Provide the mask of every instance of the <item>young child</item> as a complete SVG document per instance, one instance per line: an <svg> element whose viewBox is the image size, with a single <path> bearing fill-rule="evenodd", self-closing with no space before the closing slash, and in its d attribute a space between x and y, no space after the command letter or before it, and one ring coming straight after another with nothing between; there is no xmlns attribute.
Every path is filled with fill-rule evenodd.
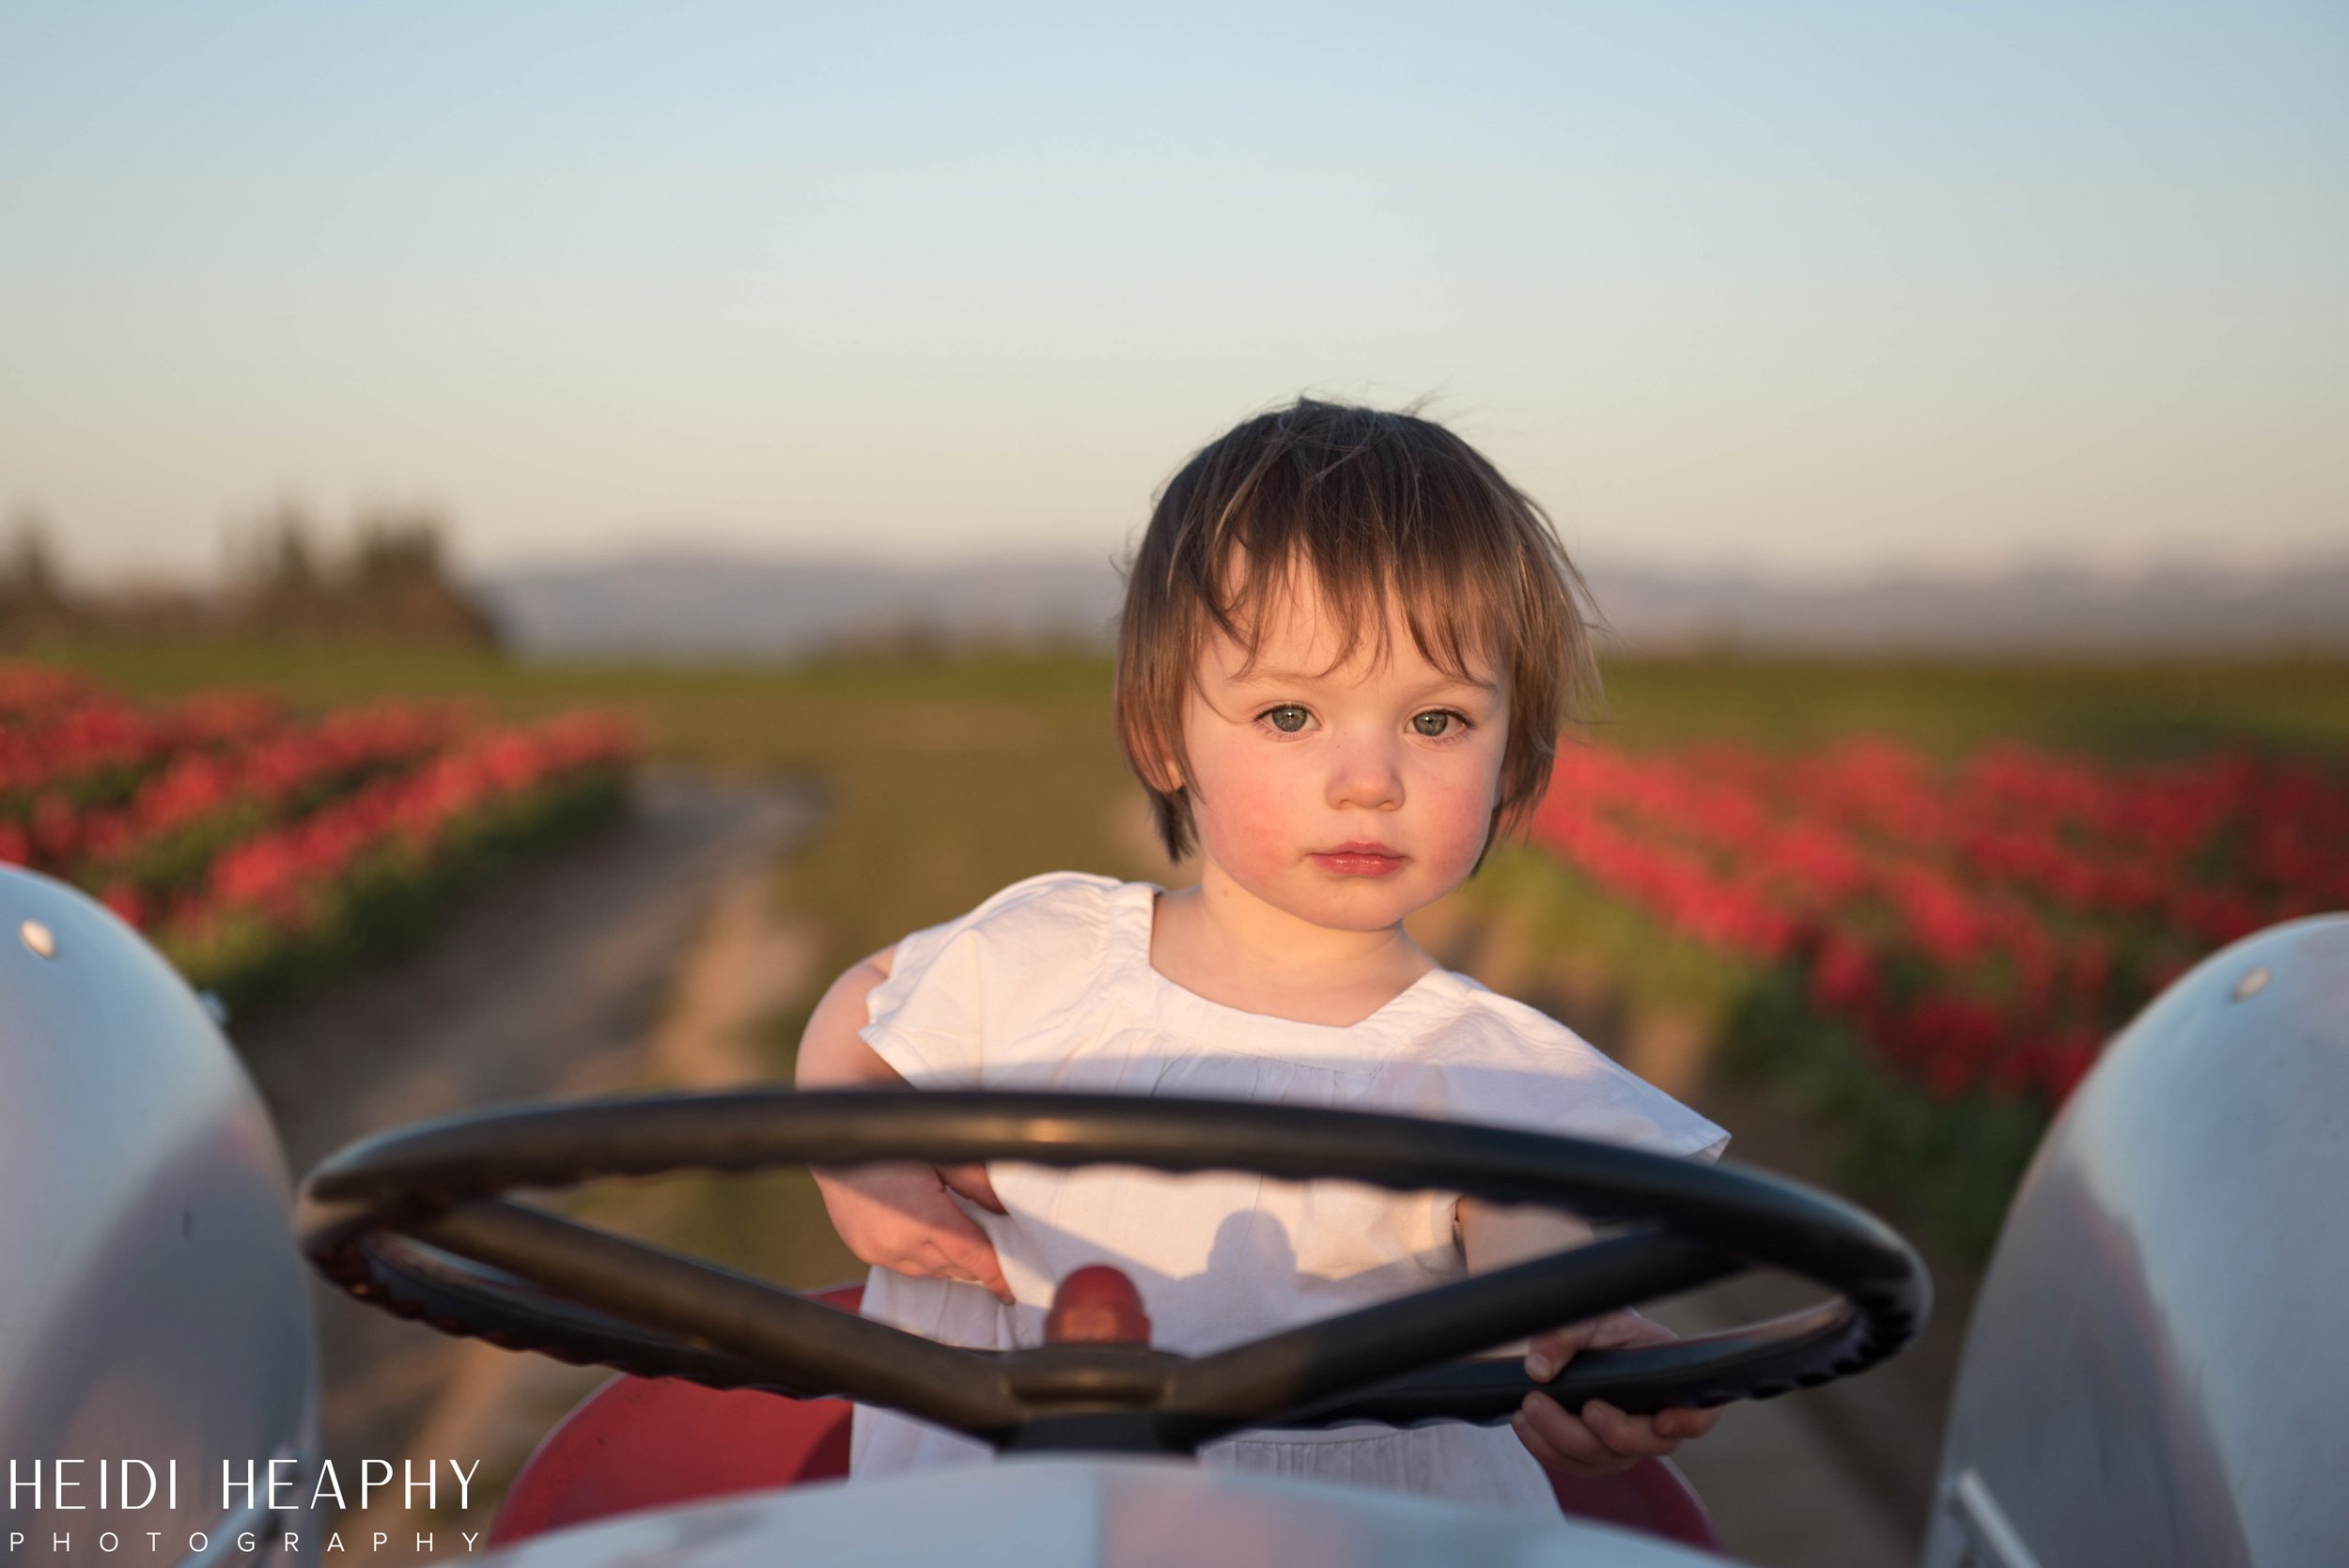
<svg viewBox="0 0 2349 1568"><path fill-rule="evenodd" d="M1727 1134L1612 1063L1555 1020L1434 963L1402 924L1473 875L1497 833L1521 826L1545 791L1561 726L1595 682L1575 572L1543 513L1462 440L1412 415L1305 401L1242 424L1195 455L1163 491L1128 573L1115 675L1115 723L1171 860L1199 851L1200 883L1183 891L1066 871L1020 880L957 919L912 934L839 977L808 1024L796 1078L801 1087L902 1084L1216 1096L1508 1125L1716 1159ZM864 1313L948 1343L1003 1348L1037 1345L1055 1283L1078 1265L1111 1261L1135 1280L1159 1346L1195 1355L1589 1239L1567 1216L1346 1184L1097 1168L1070 1172L1001 1162L989 1167L885 1166L817 1172L832 1219L870 1273ZM1540 1467L1606 1474L1710 1429L1714 1414L1682 1409L1636 1418L1595 1401L1574 1414L1536 1392L1506 1431L1457 1423L1240 1435L1202 1450L1200 1462L1554 1511ZM987 1457L985 1446L886 1410L857 1409L851 1471L860 1477ZM1528 1374L1547 1381L1581 1347L1653 1343L1670 1332L1628 1312L1531 1341Z"/></svg>

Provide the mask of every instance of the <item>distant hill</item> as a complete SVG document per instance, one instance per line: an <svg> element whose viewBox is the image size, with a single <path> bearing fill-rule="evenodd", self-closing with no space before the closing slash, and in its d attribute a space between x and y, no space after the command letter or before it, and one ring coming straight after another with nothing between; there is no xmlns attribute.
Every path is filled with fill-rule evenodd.
<svg viewBox="0 0 2349 1568"><path fill-rule="evenodd" d="M1615 644L1641 652L1718 647L1829 653L2349 653L2349 554L2251 573L2174 564L2123 577L2059 567L2023 569L1979 581L1897 574L1854 584L1796 585L1742 574L1599 567L1590 575ZM558 659L617 655L690 659L781 659L829 647L1050 642L1107 647L1123 589L1108 555L997 556L907 567L848 559L654 551L591 563L516 568L488 575L474 585L517 652Z"/></svg>
<svg viewBox="0 0 2349 1568"><path fill-rule="evenodd" d="M1626 646L1655 650L1723 645L1783 651L1985 654L2035 652L2229 654L2349 651L2349 552L2253 573L2173 563L2131 574L2107 574L2068 567L2020 568L1976 581L1901 573L1850 584L1805 585L1770 582L1733 573L1704 574L1634 568L1595 571L1593 587L1604 615Z"/></svg>
<svg viewBox="0 0 2349 1568"><path fill-rule="evenodd" d="M1109 556L1008 556L912 567L840 558L766 558L705 551L650 551L600 562L506 571L481 579L479 588L519 651L559 657L619 653L683 657L783 657L832 645L938 640L1060 641L1107 646L1123 591Z"/></svg>

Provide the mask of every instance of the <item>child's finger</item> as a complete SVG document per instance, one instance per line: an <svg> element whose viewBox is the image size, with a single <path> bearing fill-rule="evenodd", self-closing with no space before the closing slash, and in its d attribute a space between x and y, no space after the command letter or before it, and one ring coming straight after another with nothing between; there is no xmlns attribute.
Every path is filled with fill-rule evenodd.
<svg viewBox="0 0 2349 1568"><path fill-rule="evenodd" d="M1547 1382L1553 1378L1575 1355L1588 1344L1595 1324L1587 1322L1531 1336L1525 1366L1528 1376L1538 1382Z"/></svg>
<svg viewBox="0 0 2349 1568"><path fill-rule="evenodd" d="M973 1163L938 1168L941 1178L948 1188L996 1214L1005 1214L1006 1209L995 1193L984 1163Z"/></svg>
<svg viewBox="0 0 2349 1568"><path fill-rule="evenodd" d="M1521 1409L1512 1417L1511 1427L1527 1452L1547 1470L1573 1470L1578 1466L1552 1444L1548 1437L1536 1427L1525 1410Z"/></svg>
<svg viewBox="0 0 2349 1568"><path fill-rule="evenodd" d="M982 1274L933 1238L922 1242L901 1270L912 1274L938 1278L954 1282L975 1284L1001 1296Z"/></svg>
<svg viewBox="0 0 2349 1568"><path fill-rule="evenodd" d="M1604 1473L1628 1467L1629 1460L1610 1450L1587 1424L1546 1395L1533 1393L1522 1405L1517 1420L1558 1455L1567 1468L1582 1473Z"/></svg>
<svg viewBox="0 0 2349 1568"><path fill-rule="evenodd" d="M950 1233L941 1233L935 1239L935 1244L960 1277L979 1284L1006 1303L1014 1301L1014 1296L1003 1275L994 1250L983 1236L974 1231L967 1237Z"/></svg>
<svg viewBox="0 0 2349 1568"><path fill-rule="evenodd" d="M1671 1407L1657 1414L1655 1421L1657 1432L1682 1440L1704 1436L1714 1429L1723 1412L1720 1408L1702 1410L1690 1407Z"/></svg>
<svg viewBox="0 0 2349 1568"><path fill-rule="evenodd" d="M1622 1348L1673 1342L1678 1337L1662 1325L1632 1310L1621 1310L1592 1321L1586 1348Z"/></svg>
<svg viewBox="0 0 2349 1568"><path fill-rule="evenodd" d="M1629 1460L1666 1456L1678 1448L1678 1438L1659 1435L1653 1418L1634 1417L1603 1401L1593 1400L1584 1405L1580 1414L1585 1424L1610 1451Z"/></svg>
<svg viewBox="0 0 2349 1568"><path fill-rule="evenodd" d="M1533 1335L1528 1341L1527 1374L1536 1381L1549 1381L1575 1355L1585 1349L1609 1348L1657 1343L1674 1338L1671 1331L1627 1309Z"/></svg>

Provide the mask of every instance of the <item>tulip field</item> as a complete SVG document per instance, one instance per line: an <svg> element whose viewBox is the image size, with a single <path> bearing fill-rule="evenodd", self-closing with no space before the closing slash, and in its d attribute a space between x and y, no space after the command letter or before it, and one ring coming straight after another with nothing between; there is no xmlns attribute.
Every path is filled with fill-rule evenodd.
<svg viewBox="0 0 2349 1568"><path fill-rule="evenodd" d="M2199 955L2276 921L2349 904L2349 779L2310 760L2264 760L2240 752L2129 768L2000 745L1947 767L1888 741L1860 741L1789 757L1719 745L1641 758L1589 749L1565 753L1536 829L1536 840L1675 930L1759 962L1797 966L1819 1013L1854 1021L1889 1059L1944 1094L1977 1086L2061 1101L2111 1028Z"/></svg>
<svg viewBox="0 0 2349 1568"><path fill-rule="evenodd" d="M2168 982L2209 952L2274 922L2349 905L2349 769L2320 754L2222 748L2170 760L2123 764L2000 742L1944 760L1887 739L1853 737L1791 753L1714 741L1641 753L1585 747L1564 750L1531 839L1576 877L1586 897L1630 908L1659 939L1696 944L1748 978L1730 1048L1752 1060L1815 1073L1819 1055L1792 1043L1831 1033L1878 1084L1865 1094L1844 1085L1837 1109L1845 1121L1871 1116L1855 1099L1906 1097L1912 1109L1900 1128L1878 1127L1894 1159L1913 1161L1939 1106L1954 1160L1984 1157L1947 1129L1972 1117L2005 1149L2025 1149L2092 1063L2103 1041ZM1968 1172L1992 1219L2014 1172Z"/></svg>
<svg viewBox="0 0 2349 1568"><path fill-rule="evenodd" d="M236 1003L420 927L447 889L498 861L614 811L634 748L628 730L609 717L583 711L516 728L482 724L452 705L375 700L298 719L259 692L196 692L167 703L135 705L77 672L47 665L0 663L0 862L23 865L81 886L149 938L193 983Z"/></svg>

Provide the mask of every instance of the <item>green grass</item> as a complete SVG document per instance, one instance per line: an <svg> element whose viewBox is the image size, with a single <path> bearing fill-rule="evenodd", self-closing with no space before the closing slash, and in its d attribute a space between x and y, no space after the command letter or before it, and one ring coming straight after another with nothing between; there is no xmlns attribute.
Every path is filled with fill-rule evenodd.
<svg viewBox="0 0 2349 1568"><path fill-rule="evenodd" d="M2226 741L2349 747L2349 661L2303 660L2199 662L1837 660L1710 657L1611 660L1606 668L1610 712L1591 728L1592 737L1644 747L1716 737L1798 748L1856 732L1876 733L1946 753L2004 737L2117 757L2175 753ZM665 755L726 769L820 767L824 739L808 723L847 727L860 722L838 704L940 704L1084 715L1107 737L1111 664L1105 656L1066 653L769 665L661 666L608 662L522 663L488 655L395 648L115 644L46 645L32 657L76 665L132 692L163 696L212 686L263 687L307 706L389 695L465 696L518 715L589 702L635 711ZM887 746L886 737L838 736L835 744ZM937 736L899 743L937 748Z"/></svg>
<svg viewBox="0 0 2349 1568"><path fill-rule="evenodd" d="M1946 755L2002 738L2120 759L2169 755L2229 742L2340 749L2349 745L2349 662L2302 660L2201 663L1845 661L1716 659L1620 660L1606 669L1612 719L1595 726L1592 735L1642 747L1716 738L1791 748L1811 746L1856 733L1883 735Z"/></svg>
<svg viewBox="0 0 2349 1568"><path fill-rule="evenodd" d="M1714 737L1801 748L1864 730L1944 753L2003 737L2123 757L2171 753L2232 739L2341 747L2349 742L2349 660L2241 660L2237 662L1959 662L1682 658L1607 663L1608 713L1590 734L1641 748ZM780 732L784 710L808 701L865 700L1096 709L1107 729L1109 659L1080 653L779 664L626 664L622 662L532 662L438 650L114 643L45 645L29 657L76 666L132 692L163 696L218 685L265 688L303 706L399 694L474 698L517 712L597 701L644 713L661 743L700 761L747 768L801 757L802 742Z"/></svg>

